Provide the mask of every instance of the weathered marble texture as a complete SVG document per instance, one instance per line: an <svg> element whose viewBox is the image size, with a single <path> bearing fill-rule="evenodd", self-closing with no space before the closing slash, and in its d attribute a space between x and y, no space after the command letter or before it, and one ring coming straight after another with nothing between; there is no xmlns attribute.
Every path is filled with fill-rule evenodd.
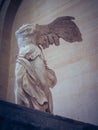
<svg viewBox="0 0 98 130"><path fill-rule="evenodd" d="M68 117L82 121L91 123L98 124L98 99L97 101L98 95L98 57L98 6L98 1L96 0L74 0L76 1L70 0L38 0L40 1L32 0L28 0L30 1L24 0L21 5L17 13L13 26L12 38L11 42L10 61L9 85L8 92L8 98L11 102L12 101L14 97L13 93L14 79L15 60L15 56L18 50L17 49L14 33L18 27L24 23L32 22L35 23L42 24L46 24L50 22L56 18L60 16L73 16L77 19L75 21L79 27L81 31L83 38L83 42L79 43L75 42L75 43L70 44L66 42L61 39L61 46L59 47L52 46L44 52L49 65L51 67L55 70L58 80L57 86L56 86L52 92L53 94L54 106L54 110L55 114L56 114Z"/></svg>

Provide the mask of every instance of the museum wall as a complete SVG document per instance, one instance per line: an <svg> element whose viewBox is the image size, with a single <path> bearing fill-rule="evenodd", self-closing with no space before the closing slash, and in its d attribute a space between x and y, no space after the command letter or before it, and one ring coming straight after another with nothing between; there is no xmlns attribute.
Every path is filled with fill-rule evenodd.
<svg viewBox="0 0 98 130"><path fill-rule="evenodd" d="M23 0L23 1L17 13L14 21L12 34L11 41L10 62L9 83L7 98L8 101L14 102L14 94L15 74L14 74L16 54L18 53L17 42L15 36L15 32L21 25L26 23L43 24L47 24L54 20L56 18L60 16L71 16L75 17L75 22L78 26L79 27L82 34L83 40L82 42L78 43L79 42L70 43L63 41L65 40L60 39L60 41L61 45L59 47L55 46L51 46L48 49L44 50L44 53L48 64L56 73L56 74L58 81L56 87L51 90L53 95L54 110L54 114L60 115L66 117L78 120L85 122L96 124L98 125L98 99L97 101L98 95L98 57L98 21L98 1L96 0L36 0Z"/></svg>
<svg viewBox="0 0 98 130"><path fill-rule="evenodd" d="M4 19L5 19L6 14L10 1L11 0L5 1L5 3L1 3L1 2L0 0L0 5L3 5L1 6L0 7L0 99L6 99L7 89L7 87L4 87L8 85L8 67L9 69L8 65L9 67L8 61L9 63L9 45L8 47L7 42L9 39L7 35L6 35L4 40L3 35L4 30L3 32L3 30L5 23ZM7 34L7 30L5 33L6 34Z"/></svg>
<svg viewBox="0 0 98 130"><path fill-rule="evenodd" d="M9 68L10 55L10 51L11 35L12 27L15 16L16 13L19 6L21 2L21 0L17 1L18 0L11 1L13 0L0 0L0 100L6 100L7 96L8 83L9 81L8 82L9 78L9 70L10 66Z"/></svg>

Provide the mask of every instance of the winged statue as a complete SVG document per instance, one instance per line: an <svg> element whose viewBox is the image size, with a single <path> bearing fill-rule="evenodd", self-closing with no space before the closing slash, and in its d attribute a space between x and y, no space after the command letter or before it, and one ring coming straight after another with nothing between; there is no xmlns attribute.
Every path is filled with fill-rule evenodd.
<svg viewBox="0 0 98 130"><path fill-rule="evenodd" d="M82 36L80 31L78 27L75 22L74 23L75 18L70 16L62 16L64 17L59 17L52 22L46 25L42 25L36 24L35 27L31 24L26 24L21 26L15 33L18 45L19 51L18 55L17 55L15 71L15 103L31 108L46 112L52 113L53 111L53 103L52 96L50 88L52 88L56 85L57 81L57 79L54 71L47 66L47 63L43 54L43 49L49 48L49 46L55 44L56 46L60 45L60 38L61 38L70 43L77 42L81 42L82 40Z"/></svg>

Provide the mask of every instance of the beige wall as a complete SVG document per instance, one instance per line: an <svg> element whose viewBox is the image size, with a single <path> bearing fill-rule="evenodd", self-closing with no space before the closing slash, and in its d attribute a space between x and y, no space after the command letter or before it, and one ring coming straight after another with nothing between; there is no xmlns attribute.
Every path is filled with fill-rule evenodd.
<svg viewBox="0 0 98 130"><path fill-rule="evenodd" d="M46 24L53 20L59 16L73 16L76 18L75 22L79 27L83 36L83 42L79 43L73 43L71 44L66 42L61 39L61 44L58 48L54 46L49 48L44 51L49 66L55 70L57 76L58 82L54 89L52 91L53 95L54 107L54 113L60 115L82 121L90 123L97 124L98 126L98 70L98 17L98 0L24 0L21 5L18 11L14 22L13 29L11 46L10 61L9 85L8 92L8 100L10 101L14 101L14 93L13 95L14 82L15 56L18 51L15 36L15 30L20 26L25 23L29 23L33 22L34 24L38 23L39 24Z"/></svg>

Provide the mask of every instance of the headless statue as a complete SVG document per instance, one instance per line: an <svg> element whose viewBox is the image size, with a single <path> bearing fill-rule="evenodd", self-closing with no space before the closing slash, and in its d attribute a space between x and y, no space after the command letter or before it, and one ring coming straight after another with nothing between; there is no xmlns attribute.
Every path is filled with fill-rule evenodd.
<svg viewBox="0 0 98 130"><path fill-rule="evenodd" d="M15 93L15 102L18 104L23 105L27 107L32 108L46 112L52 113L53 111L53 103L50 88L53 88L56 84L57 80L54 71L47 66L42 50L43 47L43 49L47 48L51 45L55 44L57 46L61 45L60 44L60 38L70 43L77 42L81 42L82 40L82 35L78 27L74 22L75 18L71 16L61 16L63 17L59 17L49 24L45 25L40 25L36 24L35 28L31 25L33 24L28 24L24 25L17 30L16 32L16 36L18 44L19 49L19 53L17 57L16 64L15 74L16 78Z"/></svg>

